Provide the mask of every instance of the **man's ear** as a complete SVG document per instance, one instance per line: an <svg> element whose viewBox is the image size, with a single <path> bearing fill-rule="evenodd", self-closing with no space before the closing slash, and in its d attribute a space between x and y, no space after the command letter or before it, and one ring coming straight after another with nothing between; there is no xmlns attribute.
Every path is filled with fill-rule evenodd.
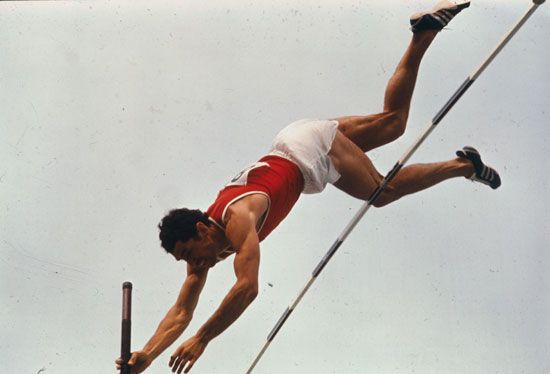
<svg viewBox="0 0 550 374"><path fill-rule="evenodd" d="M205 236L208 231L208 225L200 221L196 223L196 227L199 238L201 238Z"/></svg>

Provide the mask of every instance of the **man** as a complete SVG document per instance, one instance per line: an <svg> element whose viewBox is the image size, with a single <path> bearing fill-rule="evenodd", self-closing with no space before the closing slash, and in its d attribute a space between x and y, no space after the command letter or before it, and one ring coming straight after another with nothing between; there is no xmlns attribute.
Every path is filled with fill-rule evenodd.
<svg viewBox="0 0 550 374"><path fill-rule="evenodd" d="M303 120L292 123L277 135L268 154L241 172L221 190L216 200L205 213L198 210L178 209L170 211L159 224L161 244L175 259L187 261L187 275L176 301L142 351L134 352L129 362L135 374L145 370L155 358L173 343L184 331L190 322L209 269L219 261L233 254L236 280L219 307L194 335L176 349L169 362L173 372L189 372L210 341L232 324L255 298L258 292L258 273L260 257L259 243L284 219L302 193L319 193L329 183L354 197L366 200L383 179L365 153L398 138L405 130L410 104L421 59L438 32L458 13L469 6L469 2L454 2L443 0L428 12L416 14L411 17L413 38L386 88L383 112L375 115L345 117L329 120ZM483 163L478 152L473 147L464 147L453 160L427 164L414 164L403 168L373 204L379 208L403 196L425 189L445 180L460 176L484 183L496 190L501 183L497 172Z"/></svg>

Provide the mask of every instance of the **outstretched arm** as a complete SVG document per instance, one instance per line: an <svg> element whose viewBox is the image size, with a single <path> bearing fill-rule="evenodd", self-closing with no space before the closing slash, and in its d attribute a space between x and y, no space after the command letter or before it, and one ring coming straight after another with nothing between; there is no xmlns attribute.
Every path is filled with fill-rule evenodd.
<svg viewBox="0 0 550 374"><path fill-rule="evenodd" d="M157 357L181 335L190 323L201 292L206 281L208 269L194 269L187 265L187 276L180 290L176 303L172 306L158 326L157 330L141 351L133 352L128 364L132 367L132 373L139 373L145 370L152 362Z"/></svg>
<svg viewBox="0 0 550 374"><path fill-rule="evenodd" d="M145 346L143 350L155 359L159 355L179 337L187 327L191 320L201 292L206 281L208 269L193 269L188 264L187 268L188 274L183 284L175 304L170 309L164 318L160 323L154 335Z"/></svg>
<svg viewBox="0 0 550 374"><path fill-rule="evenodd" d="M234 263L234 268L237 280L213 315L208 320L198 331L195 335L182 344L174 353L170 361L171 370L180 373L183 368L188 372L200 356L210 341L221 333L237 319L254 299L258 292L258 275L260 255L259 250L259 241L256 229L257 217L251 212L243 211L234 211L229 214L228 222L226 228L226 236L237 251Z"/></svg>

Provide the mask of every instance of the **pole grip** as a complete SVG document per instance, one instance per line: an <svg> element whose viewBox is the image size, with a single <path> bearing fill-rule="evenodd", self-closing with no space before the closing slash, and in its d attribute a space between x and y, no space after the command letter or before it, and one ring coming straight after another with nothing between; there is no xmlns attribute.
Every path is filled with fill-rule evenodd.
<svg viewBox="0 0 550 374"><path fill-rule="evenodd" d="M121 374L130 374L130 367L127 363L131 356L131 314L132 292L132 282L124 282L122 288L123 288L122 309L121 338L121 358L123 361L121 368Z"/></svg>

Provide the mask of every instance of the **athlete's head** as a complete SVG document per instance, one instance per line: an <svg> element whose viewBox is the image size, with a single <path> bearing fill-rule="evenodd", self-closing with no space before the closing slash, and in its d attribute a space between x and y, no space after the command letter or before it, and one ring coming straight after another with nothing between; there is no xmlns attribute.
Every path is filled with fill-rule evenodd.
<svg viewBox="0 0 550 374"><path fill-rule="evenodd" d="M211 224L206 214L199 210L192 210L185 208L171 210L163 219L162 219L158 226L159 230L159 237L162 247L169 253L173 253L177 241L186 242L191 239L196 239L198 235L197 223L201 222L207 225Z"/></svg>
<svg viewBox="0 0 550 374"><path fill-rule="evenodd" d="M210 237L211 225L207 215L199 210L193 210L183 208L172 210L163 218L158 226L160 230L159 235L162 247L171 254L178 260L182 259L193 265L202 266L214 266L216 252L213 248L212 241Z"/></svg>

